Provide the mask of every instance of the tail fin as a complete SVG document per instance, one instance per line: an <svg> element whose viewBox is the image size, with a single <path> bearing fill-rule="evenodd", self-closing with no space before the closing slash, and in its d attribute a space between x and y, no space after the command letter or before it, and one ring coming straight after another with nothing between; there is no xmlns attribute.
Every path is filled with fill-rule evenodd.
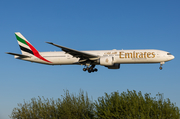
<svg viewBox="0 0 180 119"><path fill-rule="evenodd" d="M40 54L38 52L30 43L20 32L15 32L15 35L16 37L22 53L24 55L32 56L30 55Z"/></svg>
<svg viewBox="0 0 180 119"><path fill-rule="evenodd" d="M31 44L20 32L15 32L16 37L21 50L23 57L24 55L27 56L34 56L42 60L50 63L53 63L49 61L41 56L39 53ZM8 54L10 54L9 52Z"/></svg>

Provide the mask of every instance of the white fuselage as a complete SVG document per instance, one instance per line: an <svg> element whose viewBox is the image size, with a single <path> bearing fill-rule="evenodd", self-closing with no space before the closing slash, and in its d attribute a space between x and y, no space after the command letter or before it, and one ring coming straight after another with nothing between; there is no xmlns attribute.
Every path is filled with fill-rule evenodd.
<svg viewBox="0 0 180 119"><path fill-rule="evenodd" d="M174 56L169 53L165 51L159 50L149 49L147 49L142 50L108 50L90 51L80 51L82 52L94 55L99 56L99 60L101 58L112 57L113 59L113 63L116 64L121 64L146 63L159 63L169 61L175 58L174 57ZM41 56L51 62L48 62L44 61L34 56L33 56L26 58L21 58L20 59L33 62L46 64L53 65L64 65L77 64L81 64L77 62L79 62L80 58L73 57L73 56L62 51L61 52L57 51L59 52L39 52ZM19 58L18 56L15 56L15 58ZM100 64L99 62L98 64Z"/></svg>

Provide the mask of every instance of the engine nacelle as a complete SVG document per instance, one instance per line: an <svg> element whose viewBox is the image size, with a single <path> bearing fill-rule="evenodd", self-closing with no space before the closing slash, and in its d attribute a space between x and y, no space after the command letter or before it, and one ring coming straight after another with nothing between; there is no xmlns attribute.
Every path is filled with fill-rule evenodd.
<svg viewBox="0 0 180 119"><path fill-rule="evenodd" d="M120 68L120 64L115 64L112 66L105 66L109 69L119 69Z"/></svg>
<svg viewBox="0 0 180 119"><path fill-rule="evenodd" d="M113 66L114 65L113 61L113 57L102 57L98 60L100 61L100 65L107 66Z"/></svg>

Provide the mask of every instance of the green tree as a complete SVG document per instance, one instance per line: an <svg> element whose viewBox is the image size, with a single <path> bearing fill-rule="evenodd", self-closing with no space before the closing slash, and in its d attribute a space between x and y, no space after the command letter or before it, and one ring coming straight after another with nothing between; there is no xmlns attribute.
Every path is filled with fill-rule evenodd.
<svg viewBox="0 0 180 119"><path fill-rule="evenodd" d="M59 97L57 100L51 99L45 99L43 96L42 98L38 97L38 99L32 98L30 102L25 102L24 100L24 104L18 104L18 108L14 108L10 117L14 119L90 119L94 117L93 111L94 109L93 102L88 98L88 94L84 95L84 92L80 90L80 91L79 95L70 95L68 90L67 90L65 91L64 92L64 96L61 96L61 100Z"/></svg>
<svg viewBox="0 0 180 119"><path fill-rule="evenodd" d="M143 96L141 92L136 93L136 91L130 91L124 92L120 94L119 92L114 92L109 95L105 92L105 96L99 97L97 101L93 102L88 98L88 93L84 94L84 93L81 89L78 95L70 94L68 90L64 91L64 95L56 100L52 99L54 98L49 99L45 99L44 97L33 98L28 102L24 101L24 104L18 104L18 107L13 109L12 114L9 116L14 119L96 119L94 118L101 119L180 119L180 115L179 108L174 105L176 104L171 103L169 99L164 99L162 94L158 93L155 98L149 96L152 95L147 93Z"/></svg>
<svg viewBox="0 0 180 119"><path fill-rule="evenodd" d="M179 108L174 105L176 104L171 103L169 99L163 99L163 94L159 94L159 92L154 98L150 97L150 94L145 93L144 98L141 92L136 93L136 91L135 90L131 91L127 90L127 94L126 92L119 94L119 92L114 92L109 95L106 92L104 97L99 97L97 101L95 101L95 113L97 116L97 118L104 119L179 119L180 117L180 115Z"/></svg>

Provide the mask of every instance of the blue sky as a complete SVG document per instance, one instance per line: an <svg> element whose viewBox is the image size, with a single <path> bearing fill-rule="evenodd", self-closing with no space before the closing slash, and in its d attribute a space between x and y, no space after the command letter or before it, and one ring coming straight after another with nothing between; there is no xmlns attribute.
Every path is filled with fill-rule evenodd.
<svg viewBox="0 0 180 119"><path fill-rule="evenodd" d="M95 100L106 92L109 94L115 91L124 92L122 91L133 90L140 91L144 94L149 92L153 98L159 92L164 93L164 97L169 99L179 107L180 107L180 78L179 74L180 60L179 54L180 50L179 43L180 45L180 1L176 0L172 1L164 0L155 1L150 1L138 0L140 1L131 0L127 1L123 0L116 0L112 1L104 0L95 0L87 1L81 0L75 1L71 0L67 1L24 1L22 0L10 1L0 0L0 33L1 37L0 52L1 57L0 60L1 64L0 73L0 119L8 119L14 107L17 107L17 103L23 103L24 100L27 101L34 97L43 96L46 98L52 98L56 99L63 95L63 89L67 89L72 93L78 94L79 90L81 89L88 92L89 97L93 97L93 100ZM155 49L164 50L172 53L175 57L175 59L164 64L162 72L159 69L159 64L122 64L120 70L109 70L101 65L96 67L100 70L96 73L92 73L90 74L82 71L83 66L51 66L27 62L15 59L11 56L4 53L7 52L21 53L15 37L14 32L20 32L40 51L60 51L60 49L44 42L48 41L78 50L100 50L123 49Z"/></svg>

